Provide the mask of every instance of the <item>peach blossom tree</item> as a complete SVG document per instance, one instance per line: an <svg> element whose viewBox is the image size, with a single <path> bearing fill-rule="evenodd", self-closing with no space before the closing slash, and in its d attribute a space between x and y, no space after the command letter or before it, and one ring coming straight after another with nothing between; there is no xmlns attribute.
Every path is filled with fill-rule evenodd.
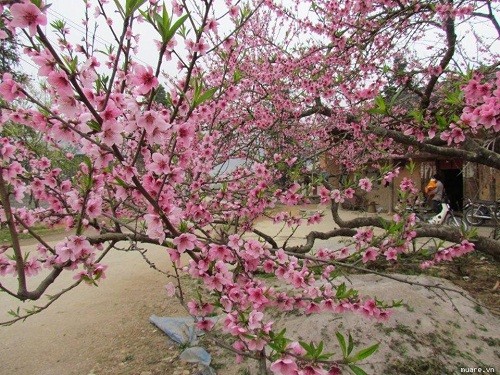
<svg viewBox="0 0 500 375"><path fill-rule="evenodd" d="M10 324L38 313L82 282L96 284L106 277L105 256L117 247L141 248L141 244L157 244L168 253L174 270L166 282L170 296L178 296L203 331L223 330L227 348L242 356L258 359L262 374L269 370L276 374L313 374L366 373L356 364L377 350L377 345L353 351L352 337L337 333L340 348L337 353L324 353L322 342L306 344L278 329L266 313L272 309L304 313L362 314L371 319L386 320L396 303L362 296L336 279L339 268L367 272L371 262L397 262L399 257L416 255L410 250L417 237L435 237L448 241L426 257L423 268L480 249L498 258L500 244L490 238L474 237L456 228L415 223L415 214L402 212L391 219L374 216L344 221L338 207L358 191L370 191L374 184L391 184L399 172L386 161L417 150L500 168L500 159L492 142L500 128L498 44L500 33L494 1L367 0L303 0L295 2L216 0L158 2L153 0L98 1L84 0L84 39L75 39L64 19L48 24L46 13L51 5L41 0L6 1L0 7L6 25L23 45L23 58L31 60L50 100L43 100L6 72L0 83L1 124L17 124L41 133L48 146L65 152L68 159L81 158L77 172L68 176L49 159L36 157L29 145L13 137L0 138L0 220L12 240L0 248L0 277L17 279L15 289L0 280L0 290L21 301L36 300L51 292L48 304L25 311L11 311ZM257 227L255 221L265 215L295 231L302 225L312 228L301 245L292 245ZM313 230L323 217L322 213L291 215L288 207L310 203L311 188L328 205L336 226L326 233ZM334 188L321 172L304 182L304 170L326 156L353 176ZM489 31L486 36L475 33L473 57L461 37L480 20ZM181 278L183 274L202 282L198 299L186 299ZM38 226L66 228L64 237L54 243L38 233ZM63 273L72 273L75 282L59 292L49 291L54 281ZM403 202L419 192L412 180L404 179L398 187ZM157 52L154 61L146 63L141 52L145 33L156 35L147 49ZM95 32L106 27L113 43L100 50L95 46ZM316 249L315 240L346 239L342 246ZM28 252L19 237L24 231L37 241L36 251ZM288 287L274 288L261 275L271 275ZM215 314L222 317L220 326L207 318ZM42 278L35 287L29 281L34 275ZM378 171L373 175L363 174L367 166Z"/></svg>

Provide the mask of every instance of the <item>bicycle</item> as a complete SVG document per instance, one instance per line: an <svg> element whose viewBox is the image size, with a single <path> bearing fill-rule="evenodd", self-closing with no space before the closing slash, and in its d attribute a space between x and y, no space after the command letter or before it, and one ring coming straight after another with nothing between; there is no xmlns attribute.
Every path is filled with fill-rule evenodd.
<svg viewBox="0 0 500 375"><path fill-rule="evenodd" d="M500 215L500 201L493 201L479 200L473 201L468 199L463 211L463 215L468 224L474 226L479 226L483 224L486 220L495 220L495 222L498 222Z"/></svg>

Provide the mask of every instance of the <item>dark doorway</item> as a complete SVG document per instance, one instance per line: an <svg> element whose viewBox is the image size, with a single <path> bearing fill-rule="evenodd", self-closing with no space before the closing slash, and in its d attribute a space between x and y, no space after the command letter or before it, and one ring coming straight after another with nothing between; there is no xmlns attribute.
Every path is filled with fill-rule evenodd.
<svg viewBox="0 0 500 375"><path fill-rule="evenodd" d="M461 169L443 169L440 171L443 178L443 184L445 189L446 195L448 198L452 209L458 211L462 211L463 197L463 175Z"/></svg>

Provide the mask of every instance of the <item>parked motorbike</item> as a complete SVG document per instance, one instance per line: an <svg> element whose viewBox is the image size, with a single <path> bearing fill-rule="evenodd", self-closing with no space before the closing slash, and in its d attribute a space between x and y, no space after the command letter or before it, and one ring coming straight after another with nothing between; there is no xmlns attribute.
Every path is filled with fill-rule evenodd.
<svg viewBox="0 0 500 375"><path fill-rule="evenodd" d="M422 206L417 207L415 206L411 207L407 207L407 210L416 214L417 220L423 222L431 224L440 225L448 225L459 228L463 231L469 230L469 225L466 220L465 220L460 217L456 216L448 203L442 203L441 206L442 208L440 212L436 214L432 209Z"/></svg>

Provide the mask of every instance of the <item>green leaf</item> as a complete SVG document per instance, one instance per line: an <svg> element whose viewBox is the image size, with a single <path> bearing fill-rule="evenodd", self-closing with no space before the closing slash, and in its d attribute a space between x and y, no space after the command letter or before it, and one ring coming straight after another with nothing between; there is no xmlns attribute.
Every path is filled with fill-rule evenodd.
<svg viewBox="0 0 500 375"><path fill-rule="evenodd" d="M286 329L284 329L277 334L275 334L272 330L269 334L272 340L267 344L278 353L282 353L285 351L286 347L288 344L289 340L284 337L285 333L286 333Z"/></svg>
<svg viewBox="0 0 500 375"><path fill-rule="evenodd" d="M353 356L349 358L348 359L349 362L355 362L360 361L370 356L378 349L379 345L379 343L377 343L367 348L363 349L358 352Z"/></svg>
<svg viewBox="0 0 500 375"><path fill-rule="evenodd" d="M281 352L282 347L281 347L280 343L271 341L267 345L272 349L277 352Z"/></svg>
<svg viewBox="0 0 500 375"><path fill-rule="evenodd" d="M12 310L10 310L9 309L8 314L15 317L19 317L20 310L20 306L19 308L18 306L16 311Z"/></svg>
<svg viewBox="0 0 500 375"><path fill-rule="evenodd" d="M87 156L85 155L83 158L83 162L86 164L90 171L91 169L92 171L92 163L91 159Z"/></svg>
<svg viewBox="0 0 500 375"><path fill-rule="evenodd" d="M150 12L139 9L139 12L143 17L146 21L155 26L156 26L151 16Z"/></svg>
<svg viewBox="0 0 500 375"><path fill-rule="evenodd" d="M162 41L164 41L169 30L170 26L170 22L168 16L166 17L162 16L158 14L154 14L154 23L156 26L162 38Z"/></svg>
<svg viewBox="0 0 500 375"><path fill-rule="evenodd" d="M398 90L392 97L389 104L390 107L394 106L395 102L396 103L400 96L403 91L404 90Z"/></svg>
<svg viewBox="0 0 500 375"><path fill-rule="evenodd" d="M411 111L410 110L409 115L418 123L419 123L423 122L424 118L423 111L415 109Z"/></svg>
<svg viewBox="0 0 500 375"><path fill-rule="evenodd" d="M346 286L344 282L337 287L336 296L337 298L341 298L345 293L346 289Z"/></svg>
<svg viewBox="0 0 500 375"><path fill-rule="evenodd" d="M348 341L347 355L349 355L352 351L354 347L354 344L353 339L351 334L349 332Z"/></svg>
<svg viewBox="0 0 500 375"><path fill-rule="evenodd" d="M382 96L378 96L376 97L375 98L375 102L378 108L384 111L387 109L385 101L383 97Z"/></svg>
<svg viewBox="0 0 500 375"><path fill-rule="evenodd" d="M416 167L416 163L414 161L410 161L412 162L407 163L405 167L405 168L410 174L414 174L412 173L414 172Z"/></svg>
<svg viewBox="0 0 500 375"><path fill-rule="evenodd" d="M133 15L133 13L139 9L147 0L126 0L125 11L125 17L129 17ZM118 2L115 0L115 4L116 3Z"/></svg>
<svg viewBox="0 0 500 375"><path fill-rule="evenodd" d="M39 8L41 8L42 4L42 0L31 0L31 2Z"/></svg>
<svg viewBox="0 0 500 375"><path fill-rule="evenodd" d="M120 177L115 177L116 183L120 186L125 188L129 187L128 186L125 181L119 178Z"/></svg>
<svg viewBox="0 0 500 375"><path fill-rule="evenodd" d="M179 34L184 38L186 38L190 31L191 30L185 27L187 26L183 25L182 25L179 30Z"/></svg>
<svg viewBox="0 0 500 375"><path fill-rule="evenodd" d="M233 77L234 83L239 83L243 76L243 75L241 71L242 70L236 69L233 74Z"/></svg>
<svg viewBox="0 0 500 375"><path fill-rule="evenodd" d="M94 120L91 120L87 122L88 127L94 131L100 131L101 129L101 127L98 122Z"/></svg>
<svg viewBox="0 0 500 375"><path fill-rule="evenodd" d="M180 27L182 26L184 22L188 17L188 15L186 14L177 20L174 24L169 30L166 35L166 36L163 40L164 43L168 43L172 38Z"/></svg>
<svg viewBox="0 0 500 375"><path fill-rule="evenodd" d="M77 71L78 61L78 57L76 57L72 59L68 57L63 57L63 58L67 66L71 73L75 73Z"/></svg>
<svg viewBox="0 0 500 375"><path fill-rule="evenodd" d="M448 123L447 119L443 116L439 114L436 114L436 119L438 127L440 130L444 130L448 128Z"/></svg>
<svg viewBox="0 0 500 375"><path fill-rule="evenodd" d="M315 348L314 347L313 343L307 344L306 342L300 341L299 340L299 344L306 350L307 355L312 357L314 353Z"/></svg>
<svg viewBox="0 0 500 375"><path fill-rule="evenodd" d="M459 105L462 103L463 97L463 93L460 89L456 89L450 92L449 92L445 100L446 103L453 105Z"/></svg>
<svg viewBox="0 0 500 375"><path fill-rule="evenodd" d="M50 26L53 28L57 31L62 31L65 27L66 26L64 21L60 20L56 20L52 22L51 21Z"/></svg>
<svg viewBox="0 0 500 375"><path fill-rule="evenodd" d="M171 20L166 8L165 3L163 3L162 20L162 26L165 31L168 31L170 28Z"/></svg>
<svg viewBox="0 0 500 375"><path fill-rule="evenodd" d="M360 368L359 367L352 364L350 364L349 367L354 374L357 375L368 375L365 371Z"/></svg>
<svg viewBox="0 0 500 375"><path fill-rule="evenodd" d="M189 229L188 224L186 221L181 221L179 228L179 231L182 233L186 233L188 230Z"/></svg>
<svg viewBox="0 0 500 375"><path fill-rule="evenodd" d="M336 336L342 351L344 359L345 358L348 356L347 348L344 336L339 332L336 332Z"/></svg>
<svg viewBox="0 0 500 375"><path fill-rule="evenodd" d="M97 284L92 278L87 275L83 275L81 278L86 284L90 285L97 286Z"/></svg>
<svg viewBox="0 0 500 375"><path fill-rule="evenodd" d="M324 347L323 341L319 341L321 342L319 343L317 349L316 347L315 355L316 359L322 352Z"/></svg>
<svg viewBox="0 0 500 375"><path fill-rule="evenodd" d="M274 340L282 338L284 338L284 336L286 332L286 328L284 328L277 334L273 332L275 331L270 331L269 334L270 338Z"/></svg>
<svg viewBox="0 0 500 375"><path fill-rule="evenodd" d="M215 93L218 89L219 88L215 87L210 89L209 89L199 96L195 94L194 102L193 103L194 107L200 105L206 101L212 98Z"/></svg>
<svg viewBox="0 0 500 375"><path fill-rule="evenodd" d="M375 100L375 107L367 111L370 113L375 114L386 114L387 112L387 106L383 97L379 95L380 96L375 97L374 102Z"/></svg>

